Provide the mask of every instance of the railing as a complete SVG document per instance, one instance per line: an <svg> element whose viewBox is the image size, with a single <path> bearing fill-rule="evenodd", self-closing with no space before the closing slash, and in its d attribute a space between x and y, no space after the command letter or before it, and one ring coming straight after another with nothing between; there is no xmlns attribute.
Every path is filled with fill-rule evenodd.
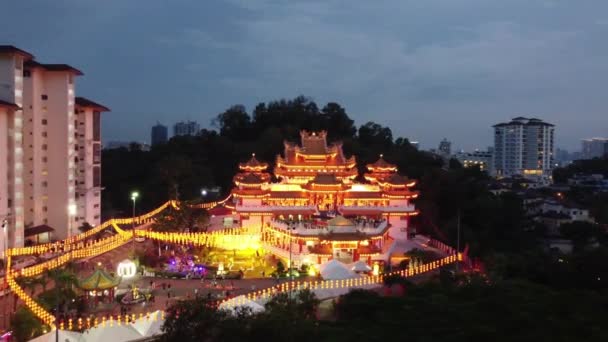
<svg viewBox="0 0 608 342"><path fill-rule="evenodd" d="M339 206L338 209L340 211L344 209L348 211L349 210L377 210L383 212L408 212L416 210L414 205L403 205L381 206L358 206Z"/></svg>
<svg viewBox="0 0 608 342"><path fill-rule="evenodd" d="M462 254L456 254L409 269L393 272L383 275L354 278L335 280L307 281L293 281L280 284L276 287L268 288L248 293L244 296L236 297L225 301L219 305L227 308L245 305L250 301L261 301L269 299L276 294L282 292L296 291L306 289L313 291L317 290L332 289L350 289L378 285L384 283L384 277L398 275L404 277L410 277L439 269L441 267L452 264L458 261L462 261Z"/></svg>
<svg viewBox="0 0 608 342"><path fill-rule="evenodd" d="M376 235L383 231L387 227L388 223L386 220L381 221L376 227L369 227L369 225L358 224L351 226L338 227L322 226L312 224L300 223L288 224L278 220L272 220L271 222L272 226L279 229L287 232L291 234L295 234L303 236L314 236L331 234L350 233L362 233L368 235Z"/></svg>
<svg viewBox="0 0 608 342"><path fill-rule="evenodd" d="M299 205L287 206L265 205L254 206L244 205L236 205L236 210L244 212L271 212L275 211L288 212L294 212L296 213L300 211L316 211L317 207L314 205Z"/></svg>

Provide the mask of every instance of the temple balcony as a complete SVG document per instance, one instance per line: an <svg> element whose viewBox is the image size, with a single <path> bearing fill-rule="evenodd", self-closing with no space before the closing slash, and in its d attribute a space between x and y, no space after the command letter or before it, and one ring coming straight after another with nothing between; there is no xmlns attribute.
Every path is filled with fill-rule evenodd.
<svg viewBox="0 0 608 342"><path fill-rule="evenodd" d="M342 214L347 215L353 215L357 214L364 215L370 213L378 213L411 212L415 212L415 205L411 204L406 205L393 205L365 206L359 206L355 205L343 206L339 206L338 209Z"/></svg>
<svg viewBox="0 0 608 342"><path fill-rule="evenodd" d="M245 213L249 212L260 213L291 213L295 214L302 213L314 213L318 210L315 205L304 205L300 206L296 205L283 206L273 205L259 205L255 206L249 205L236 205L236 211Z"/></svg>
<svg viewBox="0 0 608 342"><path fill-rule="evenodd" d="M316 225L311 222L295 222L289 223L285 221L277 220L272 220L271 224L273 227L298 236L317 236L321 238L330 236L338 236L341 234L350 234L348 235L358 234L362 236L377 236L383 234L388 227L388 222L383 220L375 224L371 223L359 223L349 226L328 226Z"/></svg>

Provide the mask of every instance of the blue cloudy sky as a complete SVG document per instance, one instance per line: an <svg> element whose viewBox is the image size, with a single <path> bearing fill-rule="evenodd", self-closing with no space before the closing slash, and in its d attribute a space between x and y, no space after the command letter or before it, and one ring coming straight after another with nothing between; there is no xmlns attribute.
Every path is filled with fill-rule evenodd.
<svg viewBox="0 0 608 342"><path fill-rule="evenodd" d="M4 0L0 6L0 44L13 44L34 53L41 62L65 62L82 69L86 74L77 82L78 93L111 107L112 111L103 117L104 140L149 140L149 128L156 120L166 124L192 118L207 127L215 115L230 105L239 103L251 108L258 102L306 94L322 105L328 101L340 102L359 125L372 120L391 127L395 135L418 139L425 148L434 147L443 136L454 142L455 147L468 149L490 145L492 137L491 125L518 115L538 117L557 125L557 146L578 149L580 137L608 136L608 0L379 0L375 1L309 0L305 1L237 0Z"/></svg>

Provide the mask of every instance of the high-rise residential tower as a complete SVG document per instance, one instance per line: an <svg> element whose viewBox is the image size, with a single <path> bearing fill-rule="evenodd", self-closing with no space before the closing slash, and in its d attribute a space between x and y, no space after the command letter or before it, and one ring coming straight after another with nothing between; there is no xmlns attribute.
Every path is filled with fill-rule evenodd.
<svg viewBox="0 0 608 342"><path fill-rule="evenodd" d="M494 170L497 176L506 176L521 175L526 177L541 178L547 178L551 176L551 172L554 165L554 125L544 122L541 119L518 117L507 123L500 123L494 126Z"/></svg>
<svg viewBox="0 0 608 342"><path fill-rule="evenodd" d="M184 122L180 122L176 123L173 127L173 135L176 136L181 136L188 135L193 136L198 134L200 130L200 126L197 122L193 121L188 121Z"/></svg>
<svg viewBox="0 0 608 342"><path fill-rule="evenodd" d="M35 61L32 55L12 46L0 46L0 100L17 107L5 108L5 119L0 119L0 155L7 171L0 173L0 194L7 194L5 198L0 195L0 216L8 216L8 246L22 246L26 237L44 232L51 232L53 238L64 238L77 233L77 227L90 217L93 225L95 216L99 217L100 208L99 199L90 203L87 196L81 197L81 187L87 184L87 173L92 178L96 158L100 166L100 155L95 156L96 145L100 144L99 132L95 133L95 129L99 130L99 117L93 113L108 109L89 101L83 107L83 102L78 104L75 95L75 80L83 73L67 64L45 64ZM82 206L96 209L86 214ZM8 213L2 214L3 206L8 208Z"/></svg>
<svg viewBox="0 0 608 342"><path fill-rule="evenodd" d="M597 138L583 139L582 142L582 146L581 150L583 159L587 159L598 158L603 157L604 153L604 145L608 142L608 138L604 138L596 137Z"/></svg>
<svg viewBox="0 0 608 342"><path fill-rule="evenodd" d="M168 130L167 126L165 126L157 122L157 124L151 128L151 145L153 146L166 143L168 139Z"/></svg>

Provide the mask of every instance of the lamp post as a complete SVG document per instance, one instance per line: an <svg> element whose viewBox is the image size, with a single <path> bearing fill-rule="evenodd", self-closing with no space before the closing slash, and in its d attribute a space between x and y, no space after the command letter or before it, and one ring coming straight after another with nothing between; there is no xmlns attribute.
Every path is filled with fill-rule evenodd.
<svg viewBox="0 0 608 342"><path fill-rule="evenodd" d="M6 218L5 217L2 221L3 239L3 253L2 255L4 260L6 261L7 240L8 238L7 233L8 219Z"/></svg>
<svg viewBox="0 0 608 342"><path fill-rule="evenodd" d="M136 200L139 196L139 192L135 191L131 193L131 199L133 203L132 208L132 226L133 240L132 244L133 248L133 254L135 251L135 214L136 204Z"/></svg>
<svg viewBox="0 0 608 342"><path fill-rule="evenodd" d="M70 203L67 208L68 214L68 235L69 237L73 235L73 221L77 214L77 205L74 203Z"/></svg>

